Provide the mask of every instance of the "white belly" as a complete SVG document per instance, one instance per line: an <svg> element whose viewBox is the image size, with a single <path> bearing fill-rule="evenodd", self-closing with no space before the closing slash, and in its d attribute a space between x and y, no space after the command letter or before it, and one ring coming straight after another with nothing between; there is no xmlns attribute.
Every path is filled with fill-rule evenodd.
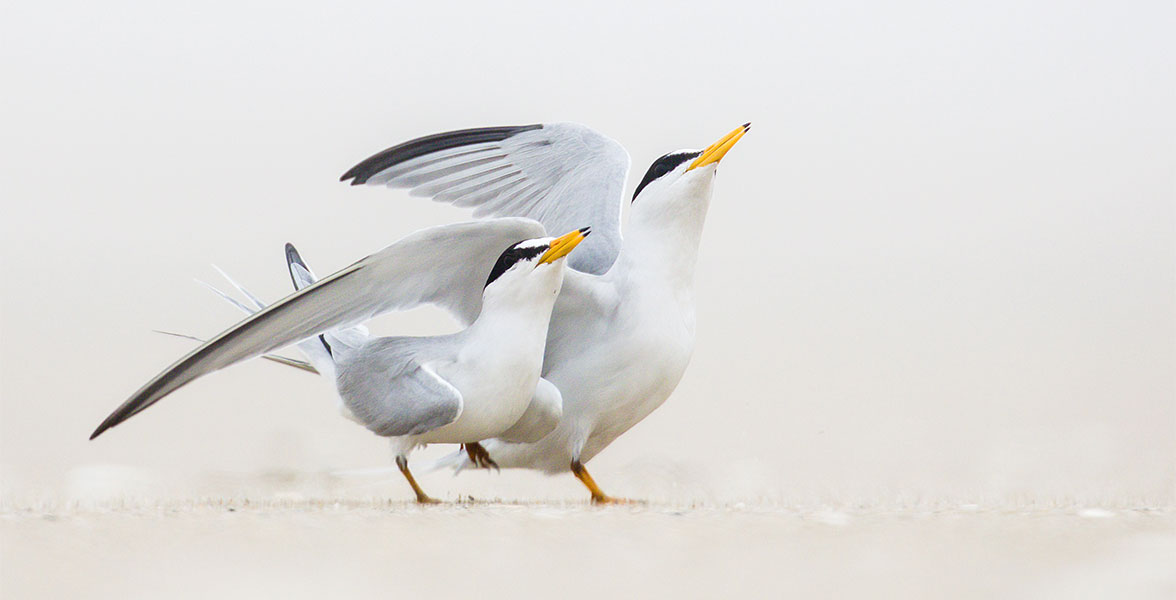
<svg viewBox="0 0 1176 600"><path fill-rule="evenodd" d="M559 429L569 445L583 444L579 457L585 462L661 405L675 389L684 373L692 354L694 339L693 311L687 306L668 306L663 302L641 304L634 302L609 322L609 328L595 335L585 332L580 339L564 339L559 356L554 356L544 377L552 381L563 394L564 416ZM582 353L571 350L578 347L586 349Z"/></svg>
<svg viewBox="0 0 1176 600"><path fill-rule="evenodd" d="M468 443L497 436L511 427L524 413L534 392L541 368L541 359L538 352L532 352L527 356L521 356L480 358L461 363L450 363L436 366L438 374L461 392L463 400L463 410L454 422L416 437L418 443Z"/></svg>

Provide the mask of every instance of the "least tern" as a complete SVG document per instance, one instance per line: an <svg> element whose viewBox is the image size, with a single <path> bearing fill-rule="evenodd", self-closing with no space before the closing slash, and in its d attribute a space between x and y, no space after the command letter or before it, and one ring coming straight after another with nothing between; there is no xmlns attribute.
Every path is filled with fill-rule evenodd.
<svg viewBox="0 0 1176 600"><path fill-rule="evenodd" d="M293 278L307 284L288 297L258 311L181 359L140 389L97 428L90 439L134 415L196 377L299 341L319 372L334 374L340 399L350 416L378 435L391 438L397 464L421 502L431 502L408 471L407 458L413 447L430 443L473 443L486 438L537 439L555 426L561 399L549 383L537 387L551 311L563 282L565 257L590 233L586 227L557 238L542 237L543 226L527 219L499 219L433 228L419 232L317 283L291 246L287 253ZM428 302L443 305L470 324L455 334L426 337L391 337L345 336L339 329L388 310ZM482 268L488 250L498 259L487 269ZM482 288L474 298L472 284Z"/></svg>
<svg viewBox="0 0 1176 600"><path fill-rule="evenodd" d="M627 231L622 244L620 217L629 156L620 144L583 125L568 123L460 130L416 139L382 151L351 168L341 179L352 183L411 189L411 194L474 209L474 216L514 216L534 218L550 230L561 230L573 223L590 223L595 234L571 260L564 288L555 305L545 350L543 377L562 393L563 413L557 428L536 443L519 443L504 439L488 440L483 446L501 468L530 468L554 474L569 469L590 491L594 502L612 502L591 477L583 464L663 403L677 386L689 362L695 338L693 278L704 223L719 161L749 131L750 123L738 127L704 150L683 150L669 153L654 161L634 192ZM459 455L450 464L464 465L466 460Z"/></svg>

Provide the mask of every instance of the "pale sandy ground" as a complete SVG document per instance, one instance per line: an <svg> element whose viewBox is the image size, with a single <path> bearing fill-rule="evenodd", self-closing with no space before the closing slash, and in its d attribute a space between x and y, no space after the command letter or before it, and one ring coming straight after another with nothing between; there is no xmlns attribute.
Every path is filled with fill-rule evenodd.
<svg viewBox="0 0 1176 600"><path fill-rule="evenodd" d="M545 503L454 502L424 507L398 500L279 497L267 500L229 499L6 505L1 520L0 596L7 598L86 598L569 597L997 598L1172 598L1176 593L1176 513L1171 509L1032 506L993 509L970 504L889 508L858 506L789 506L775 503L691 504L658 503L599 508L565 500Z"/></svg>

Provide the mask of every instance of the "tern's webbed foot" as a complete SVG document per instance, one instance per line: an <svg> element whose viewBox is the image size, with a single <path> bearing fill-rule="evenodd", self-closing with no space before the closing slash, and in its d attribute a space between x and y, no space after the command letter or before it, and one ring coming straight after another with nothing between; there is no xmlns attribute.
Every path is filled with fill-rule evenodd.
<svg viewBox="0 0 1176 600"><path fill-rule="evenodd" d="M466 452L471 462L477 468L482 468L500 470L498 465L490 456L487 450L479 442L462 444L462 447Z"/></svg>

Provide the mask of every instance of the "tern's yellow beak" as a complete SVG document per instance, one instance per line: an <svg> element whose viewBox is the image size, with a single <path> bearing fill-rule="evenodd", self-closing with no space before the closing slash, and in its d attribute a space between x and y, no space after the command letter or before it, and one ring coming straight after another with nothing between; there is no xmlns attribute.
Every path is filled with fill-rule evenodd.
<svg viewBox="0 0 1176 600"><path fill-rule="evenodd" d="M538 264L549 264L567 255L584 239L590 234L590 227L586 227L571 232L555 239L551 243L549 248L540 259Z"/></svg>
<svg viewBox="0 0 1176 600"><path fill-rule="evenodd" d="M690 165L687 171L709 164L719 162L723 157L750 129L750 123L746 123L732 131L716 142L704 150L700 156Z"/></svg>

